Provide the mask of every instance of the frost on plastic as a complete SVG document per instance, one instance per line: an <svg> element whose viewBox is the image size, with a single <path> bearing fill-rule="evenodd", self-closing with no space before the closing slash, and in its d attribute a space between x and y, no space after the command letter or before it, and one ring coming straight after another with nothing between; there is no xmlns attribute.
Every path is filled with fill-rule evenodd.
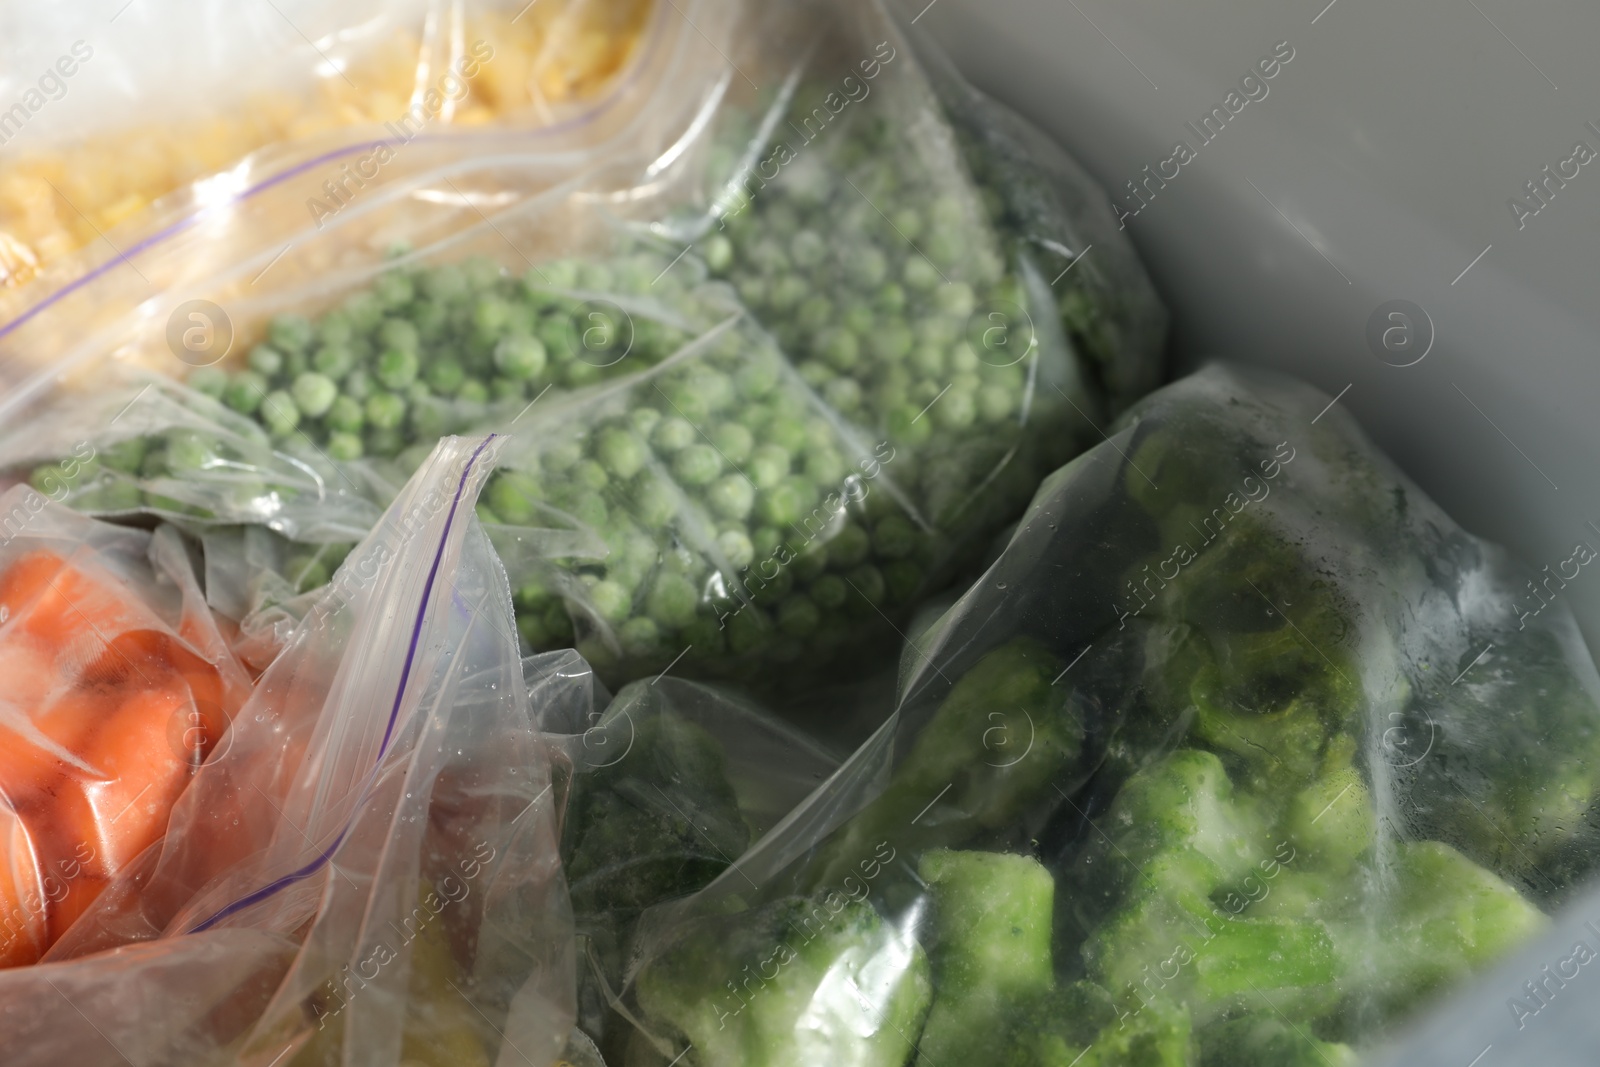
<svg viewBox="0 0 1600 1067"><path fill-rule="evenodd" d="M1463 531L1388 463L1339 409L1310 387L1255 372L1214 367L1154 394L1127 414L1111 439L1047 479L996 563L918 641L894 716L820 789L695 898L645 913L625 997L640 1029L626 1063L786 1064L793 1048L819 1043L842 1063L1349 1064L1396 1025L1545 926L1545 914L1592 872L1600 832L1600 677L1547 580ZM881 999L863 986L850 1026L794 1010L877 943L879 929L907 931L926 958L927 997L916 994L915 968ZM1551 593L1540 612L1514 605L1530 578Z"/></svg>
<svg viewBox="0 0 1600 1067"><path fill-rule="evenodd" d="M28 1053L18 1063L115 1063L121 1048L146 1063L292 1060L302 1064L490 1064L502 1043L550 1058L561 1048L574 1018L571 922L559 867L550 755L535 733L513 633L506 581L471 508L494 452L494 441L446 439L306 615L175 808L166 839L104 893L36 969L6 972L8 1031ZM105 1038L85 1038L73 1005L95 1015Z"/></svg>

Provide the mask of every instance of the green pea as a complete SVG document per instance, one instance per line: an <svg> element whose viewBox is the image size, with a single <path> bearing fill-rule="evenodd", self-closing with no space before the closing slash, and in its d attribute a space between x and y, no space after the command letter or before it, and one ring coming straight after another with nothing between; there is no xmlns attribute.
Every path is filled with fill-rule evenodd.
<svg viewBox="0 0 1600 1067"><path fill-rule="evenodd" d="M435 440L445 434L448 421L447 413L443 404L431 397L424 397L409 406L409 425L413 435L422 440Z"/></svg>
<svg viewBox="0 0 1600 1067"><path fill-rule="evenodd" d="M860 248L844 258L845 275L853 285L867 289L875 288L883 284L887 277L890 263L882 250L871 245Z"/></svg>
<svg viewBox="0 0 1600 1067"><path fill-rule="evenodd" d="M888 362L893 362L903 359L910 353L914 340L911 330L903 323L896 322L887 325L873 333L870 339L873 354L877 359Z"/></svg>
<svg viewBox="0 0 1600 1067"><path fill-rule="evenodd" d="M716 618L700 616L680 630L680 638L690 647L689 658L701 660L717 657L724 653L726 645L726 634ZM721 609L727 611L737 611L737 606ZM731 621L731 615L724 621Z"/></svg>
<svg viewBox="0 0 1600 1067"><path fill-rule="evenodd" d="M374 393L374 385L370 373L363 368L356 368L345 377L342 383L342 390L344 394L354 400L364 402Z"/></svg>
<svg viewBox="0 0 1600 1067"><path fill-rule="evenodd" d="M537 480L523 472L502 470L497 473L486 494L491 507L509 524L526 525L532 522L536 509L535 505L541 495Z"/></svg>
<svg viewBox="0 0 1600 1067"><path fill-rule="evenodd" d="M1003 386L995 385L985 385L977 391L976 399L979 415L985 422L996 423L1006 420L1011 414L1017 398L1014 390Z"/></svg>
<svg viewBox="0 0 1600 1067"><path fill-rule="evenodd" d="M295 379L292 388L292 396L299 410L303 415L313 418L319 417L326 413L338 396L337 385L327 376L314 372L306 372Z"/></svg>
<svg viewBox="0 0 1600 1067"><path fill-rule="evenodd" d="M846 575L847 583L854 586L855 593L847 603L847 607L855 606L862 615L874 614L871 608L882 604L885 593L885 581L879 569L869 564L857 568ZM867 604L861 604L864 597Z"/></svg>
<svg viewBox="0 0 1600 1067"><path fill-rule="evenodd" d="M871 546L870 538L861 527L853 523L846 523L826 542L826 549L829 563L832 568L839 570L847 570L863 562L868 556Z"/></svg>
<svg viewBox="0 0 1600 1067"><path fill-rule="evenodd" d="M489 390L491 398L497 402L514 401L525 399L527 395L527 385L526 381L496 376L490 383Z"/></svg>
<svg viewBox="0 0 1600 1067"><path fill-rule="evenodd" d="M825 296L820 294L813 294L801 304L795 317L795 321L800 330L808 334L814 334L828 327L834 318L834 310L832 302Z"/></svg>
<svg viewBox="0 0 1600 1067"><path fill-rule="evenodd" d="M367 399L365 406L366 421L370 428L381 431L396 430L404 420L407 405L404 399L396 394L379 392L372 395Z"/></svg>
<svg viewBox="0 0 1600 1067"><path fill-rule="evenodd" d="M790 472L792 461L790 451L778 445L764 444L754 448L747 471L751 479L759 489L768 490L777 486Z"/></svg>
<svg viewBox="0 0 1600 1067"><path fill-rule="evenodd" d="M277 349L264 344L258 344L252 348L247 361L250 369L264 378L270 379L276 376L284 369L284 354Z"/></svg>
<svg viewBox="0 0 1600 1067"><path fill-rule="evenodd" d="M693 444L700 437L693 425L685 419L675 416L668 416L661 419L654 429L651 440L656 450L669 455L677 452Z"/></svg>
<svg viewBox="0 0 1600 1067"><path fill-rule="evenodd" d="M872 308L862 303L855 303L846 307L840 321L840 325L858 338L869 336L874 330L877 319Z"/></svg>
<svg viewBox="0 0 1600 1067"><path fill-rule="evenodd" d="M770 578L766 577L764 571L753 576L747 580L747 586L755 603L767 607L774 607L782 602L793 589L795 577L792 571L786 567L780 567Z"/></svg>
<svg viewBox="0 0 1600 1067"><path fill-rule="evenodd" d="M420 335L415 325L407 320L398 318L384 319L376 333L377 345L380 350L393 350L417 355L420 348Z"/></svg>
<svg viewBox="0 0 1600 1067"><path fill-rule="evenodd" d="M803 594L795 594L786 599L778 608L778 629L791 637L802 638L814 633L821 621L822 613L815 602Z"/></svg>
<svg viewBox="0 0 1600 1067"><path fill-rule="evenodd" d="M806 421L797 417L780 415L772 420L767 429L766 437L768 442L782 447L793 453L804 449L808 441Z"/></svg>
<svg viewBox="0 0 1600 1067"><path fill-rule="evenodd" d="M652 473L646 471L637 482L631 500L635 516L647 529L657 529L666 525L675 517L677 510L677 499L671 488Z"/></svg>
<svg viewBox="0 0 1600 1067"><path fill-rule="evenodd" d="M739 529L726 529L717 536L717 546L722 555L734 570L741 570L749 566L754 559L755 553L752 541L744 531Z"/></svg>
<svg viewBox="0 0 1600 1067"><path fill-rule="evenodd" d="M295 430L300 420L300 412L294 399L288 391L279 389L267 394L262 401L261 411L263 420L269 431L280 436L289 434Z"/></svg>
<svg viewBox="0 0 1600 1067"><path fill-rule="evenodd" d="M753 307L762 307L767 304L769 288L765 280L755 274L740 278L735 284L735 288L741 300L747 305Z"/></svg>
<svg viewBox="0 0 1600 1067"><path fill-rule="evenodd" d="M795 265L804 270L809 270L818 266L827 258L828 250L827 243L821 235L812 230L802 229L796 233L790 244L790 256Z"/></svg>
<svg viewBox="0 0 1600 1067"><path fill-rule="evenodd" d="M544 369L547 363L547 352L545 347L537 338L522 334L515 334L501 339L495 346L493 358L495 365L505 377L520 380L527 380L537 377Z"/></svg>
<svg viewBox="0 0 1600 1067"><path fill-rule="evenodd" d="M945 354L941 347L929 344L923 344L913 350L909 361L911 369L926 378L936 380L946 377L946 367Z"/></svg>
<svg viewBox="0 0 1600 1067"><path fill-rule="evenodd" d="M835 377L834 371L830 367L818 360L806 360L799 365L798 372L801 380L814 389L820 389Z"/></svg>
<svg viewBox="0 0 1600 1067"><path fill-rule="evenodd" d="M872 531L872 547L877 556L889 559L899 559L909 556L919 544L921 537L916 527L903 515L891 514L877 522Z"/></svg>
<svg viewBox="0 0 1600 1067"><path fill-rule="evenodd" d="M572 503L569 509L575 518L588 527L598 530L605 526L609 517L609 510L601 496L594 492L585 492Z"/></svg>
<svg viewBox="0 0 1600 1067"><path fill-rule="evenodd" d="M455 395L465 382L466 378L465 370L458 361L448 358L439 358L430 362L424 374L425 383L436 393L443 396Z"/></svg>
<svg viewBox="0 0 1600 1067"><path fill-rule="evenodd" d="M707 491L707 503L713 513L727 519L742 520L749 514L754 503L755 491L748 480L741 474L729 474L720 479Z"/></svg>
<svg viewBox="0 0 1600 1067"><path fill-rule="evenodd" d="M242 414L253 414L259 407L268 386L266 379L258 371L246 370L235 374L226 387L222 399L227 406Z"/></svg>
<svg viewBox="0 0 1600 1067"><path fill-rule="evenodd" d="M609 478L604 468L598 463L593 460L584 459L572 467L571 476L572 483L586 490L597 492L603 489L609 482Z"/></svg>
<svg viewBox="0 0 1600 1067"><path fill-rule="evenodd" d="M942 280L935 266L920 254L913 252L904 262L902 268L902 279L908 289L918 292L929 292Z"/></svg>
<svg viewBox="0 0 1600 1067"><path fill-rule="evenodd" d="M888 431L892 440L898 443L913 447L927 442L933 431L933 423L919 406L912 404L900 404L891 410L888 422Z"/></svg>
<svg viewBox="0 0 1600 1067"><path fill-rule="evenodd" d="M686 578L677 574L666 572L658 576L646 598L646 609L650 617L664 628L675 630L685 626L695 618L699 598L694 585Z"/></svg>
<svg viewBox="0 0 1600 1067"><path fill-rule="evenodd" d="M214 399L221 400L229 381L227 373L218 367L208 366L194 369L188 376L185 383L189 388Z"/></svg>
<svg viewBox="0 0 1600 1067"><path fill-rule="evenodd" d="M330 458L339 461L354 461L363 455L363 441L357 432L336 431L329 435L326 446L326 450Z"/></svg>
<svg viewBox="0 0 1600 1067"><path fill-rule="evenodd" d="M949 369L952 374L963 374L977 372L984 364L980 359L978 355L966 341L962 340L955 343L949 351L948 362ZM1006 357L1002 362L1007 362L1010 357Z"/></svg>
<svg viewBox="0 0 1600 1067"><path fill-rule="evenodd" d="M654 408L641 406L635 408L628 413L627 417L629 424L641 440L649 440L654 430L662 418L661 412Z"/></svg>
<svg viewBox="0 0 1600 1067"><path fill-rule="evenodd" d="M638 617L629 620L622 625L618 632L619 641L627 654L638 657L648 656L660 650L662 636L660 626L653 620L646 617Z"/></svg>
<svg viewBox="0 0 1600 1067"><path fill-rule="evenodd" d="M335 381L343 380L354 368L356 361L353 351L346 345L335 345L324 343L314 353L311 364L315 371Z"/></svg>
<svg viewBox="0 0 1600 1067"><path fill-rule="evenodd" d="M596 450L601 463L610 474L621 480L631 479L644 465L646 457L645 445L632 433L616 426L601 432Z"/></svg>
<svg viewBox="0 0 1600 1067"><path fill-rule="evenodd" d="M305 372L310 369L310 359L304 351L293 351L285 354L282 370L280 376L283 381L291 382Z"/></svg>
<svg viewBox="0 0 1600 1067"><path fill-rule="evenodd" d="M311 321L302 315L287 313L280 313L272 318L268 327L268 340L272 346L284 352L304 350L311 342L314 333Z"/></svg>
<svg viewBox="0 0 1600 1067"><path fill-rule="evenodd" d="M402 390L415 380L420 366L416 352L395 348L390 348L383 351L375 363L374 374L379 384L390 390Z"/></svg>
<svg viewBox="0 0 1600 1067"><path fill-rule="evenodd" d="M810 483L802 478L790 476L784 479L777 485L762 491L758 506L758 514L764 521L780 527L785 527L798 520L801 515L814 498L814 491Z"/></svg>
<svg viewBox="0 0 1600 1067"><path fill-rule="evenodd" d="M810 287L806 280L794 274L783 274L772 284L768 297L768 304L772 309L782 312L790 311L797 307L810 291Z"/></svg>
<svg viewBox="0 0 1600 1067"><path fill-rule="evenodd" d="M571 360L562 369L561 379L563 384L570 388L580 388L600 380L606 373L606 369L582 360Z"/></svg>
<svg viewBox="0 0 1600 1067"><path fill-rule="evenodd" d="M758 401L769 395L776 386L780 377L779 367L775 360L757 359L742 367L735 375L736 387L740 396L749 401Z"/></svg>
<svg viewBox="0 0 1600 1067"><path fill-rule="evenodd" d="M148 446L148 438L137 437L102 447L99 451L99 456L104 465L113 470L131 474L138 472Z"/></svg>
<svg viewBox="0 0 1600 1067"><path fill-rule="evenodd" d="M879 288L875 296L874 304L878 311L892 315L897 315L904 311L908 301L906 291L899 283L889 282Z"/></svg>
<svg viewBox="0 0 1600 1067"><path fill-rule="evenodd" d="M828 382L822 392L824 401L836 410L847 415L854 413L861 405L863 397L861 388L858 382L852 378L840 377Z"/></svg>
<svg viewBox="0 0 1600 1067"><path fill-rule="evenodd" d="M847 329L835 327L825 331L819 339L818 350L821 357L828 365L841 372L847 373L856 367L859 361L860 345L856 334Z"/></svg>
<svg viewBox="0 0 1600 1067"><path fill-rule="evenodd" d="M457 401L464 404L479 405L487 403L490 397L490 392L488 386L478 379L466 379L457 390L455 396Z"/></svg>
<svg viewBox="0 0 1600 1067"><path fill-rule="evenodd" d="M698 443L688 446L677 453L673 461L673 473L681 484L696 487L709 484L722 472L722 459L710 444Z"/></svg>
<svg viewBox="0 0 1600 1067"><path fill-rule="evenodd" d="M836 575L823 575L812 582L809 589L810 595L814 602L826 610L838 609L852 593L844 579Z"/></svg>
<svg viewBox="0 0 1600 1067"><path fill-rule="evenodd" d="M964 282L953 282L939 287L936 293L937 304L941 311L955 319L965 319L971 315L976 305L976 298L971 286Z"/></svg>
<svg viewBox="0 0 1600 1067"><path fill-rule="evenodd" d="M915 208L904 207L894 211L890 217L893 228L908 241L915 241L923 229L923 219L921 215Z"/></svg>
<svg viewBox="0 0 1600 1067"><path fill-rule="evenodd" d="M632 600L627 591L615 582L602 580L588 590L588 596L591 604L599 615L609 622L618 623L627 618L631 612Z"/></svg>
<svg viewBox="0 0 1600 1067"><path fill-rule="evenodd" d="M912 602L920 589L923 579L922 569L909 559L898 559L887 563L882 569L889 597L894 603L903 604Z"/></svg>
<svg viewBox="0 0 1600 1067"><path fill-rule="evenodd" d="M736 655L755 657L772 640L773 632L766 619L765 613L754 607L746 607L727 620L726 632L729 649Z"/></svg>
<svg viewBox="0 0 1600 1067"><path fill-rule="evenodd" d="M976 406L972 391L957 388L953 386L934 406L929 415L935 419L940 427L953 430L964 429L972 424L976 416Z"/></svg>

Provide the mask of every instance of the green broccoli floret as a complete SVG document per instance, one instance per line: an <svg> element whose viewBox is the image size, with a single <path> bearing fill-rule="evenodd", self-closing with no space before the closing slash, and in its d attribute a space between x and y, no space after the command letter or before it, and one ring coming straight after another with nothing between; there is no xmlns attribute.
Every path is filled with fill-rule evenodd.
<svg viewBox="0 0 1600 1067"><path fill-rule="evenodd" d="M1369 902L1333 926L1346 973L1356 980L1351 1001L1374 1004L1388 1017L1414 1007L1431 993L1477 971L1544 929L1549 920L1510 885L1447 845L1428 841L1398 845L1390 871L1394 887L1379 900Z"/></svg>
<svg viewBox="0 0 1600 1067"><path fill-rule="evenodd" d="M996 1045L995 1029L1033 1041L1010 1017L1015 1010L1029 1015L1055 986L1051 949L1054 878L1032 857L996 853L935 850L925 853L918 865L919 875L928 885L933 907L933 967L936 996L919 1044L918 1067L940 1067L944 1064L985 1062L1020 1067L1037 1061L1022 1057L1014 1041Z"/></svg>
<svg viewBox="0 0 1600 1067"><path fill-rule="evenodd" d="M909 1059L933 996L928 960L914 936L884 921L873 907L832 892L824 897L789 899L749 911L701 917L681 924L670 943L643 966L636 979L638 1003L650 1028L669 1031L677 1040L672 1054L693 1067L902 1067Z"/></svg>
<svg viewBox="0 0 1600 1067"><path fill-rule="evenodd" d="M842 828L823 849L815 866L814 885L834 884L882 840L892 841L897 851L915 856L928 848L965 846L984 833L1013 831L1027 811L1076 758L1082 746L1083 728L1068 710L1069 687L1051 684L1063 666L1039 645L1020 639L989 652L957 682L896 770L886 790Z"/></svg>
<svg viewBox="0 0 1600 1067"><path fill-rule="evenodd" d="M707 884L743 852L750 836L726 774L724 750L709 733L678 715L667 712L644 716L624 691L595 730L606 732L607 748L620 747L631 734L634 743L622 759L576 778L563 847L574 909L578 915L620 912L634 914L650 905L692 892ZM621 718L632 708L627 725Z"/></svg>
<svg viewBox="0 0 1600 1067"><path fill-rule="evenodd" d="M1348 1045L1322 1041L1273 1017L1252 1015L1224 1021L1203 1029L1199 1035L1202 1063L1231 1067L1355 1067L1359 1058Z"/></svg>

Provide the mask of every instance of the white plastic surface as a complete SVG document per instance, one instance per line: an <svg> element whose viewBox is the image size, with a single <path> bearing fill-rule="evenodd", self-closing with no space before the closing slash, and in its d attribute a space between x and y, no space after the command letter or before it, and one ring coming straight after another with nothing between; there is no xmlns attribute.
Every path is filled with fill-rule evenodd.
<svg viewBox="0 0 1600 1067"><path fill-rule="evenodd" d="M1215 355L1284 368L1338 395L1401 466L1466 527L1505 544L1534 567L1565 561L1580 538L1600 549L1600 285L1595 263L1600 224L1600 161L1567 165L1565 186L1549 181L1548 205L1519 221L1507 202L1517 196L1536 207L1523 184L1557 172L1579 141L1600 153L1600 129L1599 7L1566 0L1420 0L1402 5L1360 0L1235 0L1202 4L1136 0L908 0L902 9L935 35L974 81L1060 139L1114 195L1159 166L1184 139L1196 153L1127 225L1173 312L1176 351L1183 367ZM1422 361L1403 367L1378 359L1364 336L1375 309L1396 298L1419 304L1433 324L1435 340ZM1189 129L1285 40L1295 55L1206 145ZM1600 648L1600 575L1584 571L1559 594L1570 599L1591 646ZM1539 607L1530 593L1518 610Z"/></svg>

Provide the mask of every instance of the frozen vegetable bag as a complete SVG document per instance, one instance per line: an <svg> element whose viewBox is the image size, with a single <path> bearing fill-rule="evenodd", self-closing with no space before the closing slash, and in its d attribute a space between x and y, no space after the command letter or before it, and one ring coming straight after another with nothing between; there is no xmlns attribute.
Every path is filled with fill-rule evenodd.
<svg viewBox="0 0 1600 1067"><path fill-rule="evenodd" d="M8 1063L171 1064L491 1064L503 1046L549 1060L560 1049L574 1016L571 920L559 866L550 755L535 732L529 701L562 700L567 680L530 692L523 685L505 579L471 510L496 441L446 439L374 530L352 553L176 805L165 839L112 884L37 966L0 973Z"/></svg>
<svg viewBox="0 0 1600 1067"><path fill-rule="evenodd" d="M1221 1065L1350 1064L1391 1026L1529 935L1593 867L1600 824L1600 680L1559 594L1596 555L1581 531L1569 558L1537 574L1460 529L1372 447L1351 418L1315 390L1283 378L1215 366L1158 392L1131 410L1110 440L1048 478L998 562L910 646L896 714L831 780L696 898L645 914L622 1007L639 1023L626 1064L813 1064Z"/></svg>
<svg viewBox="0 0 1600 1067"><path fill-rule="evenodd" d="M263 425L275 456L245 455L225 437L140 448L108 475L117 492L86 483L81 507L146 509L216 521L262 521L295 538L337 540L323 499L365 494L349 463L413 457L442 430L485 410L480 426L515 424L518 443L488 494L486 522L516 530L496 537L518 591L518 623L534 650L577 644L612 684L655 673L682 653L686 669L709 676L764 676L775 668L846 673L890 644L913 603L957 574L989 536L1017 514L1038 477L1093 438L1090 424L1153 382L1165 319L1100 194L1010 117L988 131L1010 154L979 145L990 183L980 196L953 127L904 41L877 9L795 25L772 13L716 4L696 24L720 33L711 14L736 15L733 65L763 72L765 130L841 61L850 86L876 86L784 180L760 191L772 201L793 183L812 223L802 227L791 202L724 212L732 143L750 136L755 106L717 48L702 47L682 65L648 131L683 130L634 161L647 182L599 201L656 232L634 241L586 241L581 221L565 233L552 220L594 218L597 196L582 182L498 214L461 241L418 248L331 311L277 317L237 372L191 376L190 384ZM899 217L820 231L828 211L868 212L890 182ZM500 167L430 176L414 197L430 205L451 181L492 190ZM4 462L42 458L41 434L26 432L0 446ZM989 104L949 78L952 114L969 119ZM733 277L747 313L732 296L706 296L705 271ZM899 59L848 59L876 39ZM838 24L842 38L810 41L811 27ZM296 499L311 502L320 527L296 516ZM672 240L711 233L700 254ZM324 284L303 294L309 306L326 308ZM931 252L901 237L926 226ZM715 304L727 309L722 319L689 313ZM236 438L249 434L201 411Z"/></svg>
<svg viewBox="0 0 1600 1067"><path fill-rule="evenodd" d="M533 8L494 0L307 3L243 6L207 0L181 2L115 12L115 19L50 7L14 7L0 15L0 97L17 103L0 128L0 320L9 320L41 298L47 288L99 265L127 270L118 254L146 237L165 212L153 205L175 193L203 208L269 162L257 153L294 158L293 141L324 151L342 140L365 139L390 123L414 135L489 124L526 129L569 117L626 66L652 10L647 0L545 0ZM345 189L314 194L330 215L356 186L334 166L334 181ZM175 41L204 39L176 68L168 59ZM356 171L371 178L370 161Z"/></svg>
<svg viewBox="0 0 1600 1067"><path fill-rule="evenodd" d="M4 797L0 860L0 967L33 963L87 910L109 882L125 872L165 831L168 814L249 694L250 679L229 651L181 539L171 526L149 532L112 526L74 513L27 486L0 495L0 796ZM89 454L81 449L66 474Z"/></svg>

